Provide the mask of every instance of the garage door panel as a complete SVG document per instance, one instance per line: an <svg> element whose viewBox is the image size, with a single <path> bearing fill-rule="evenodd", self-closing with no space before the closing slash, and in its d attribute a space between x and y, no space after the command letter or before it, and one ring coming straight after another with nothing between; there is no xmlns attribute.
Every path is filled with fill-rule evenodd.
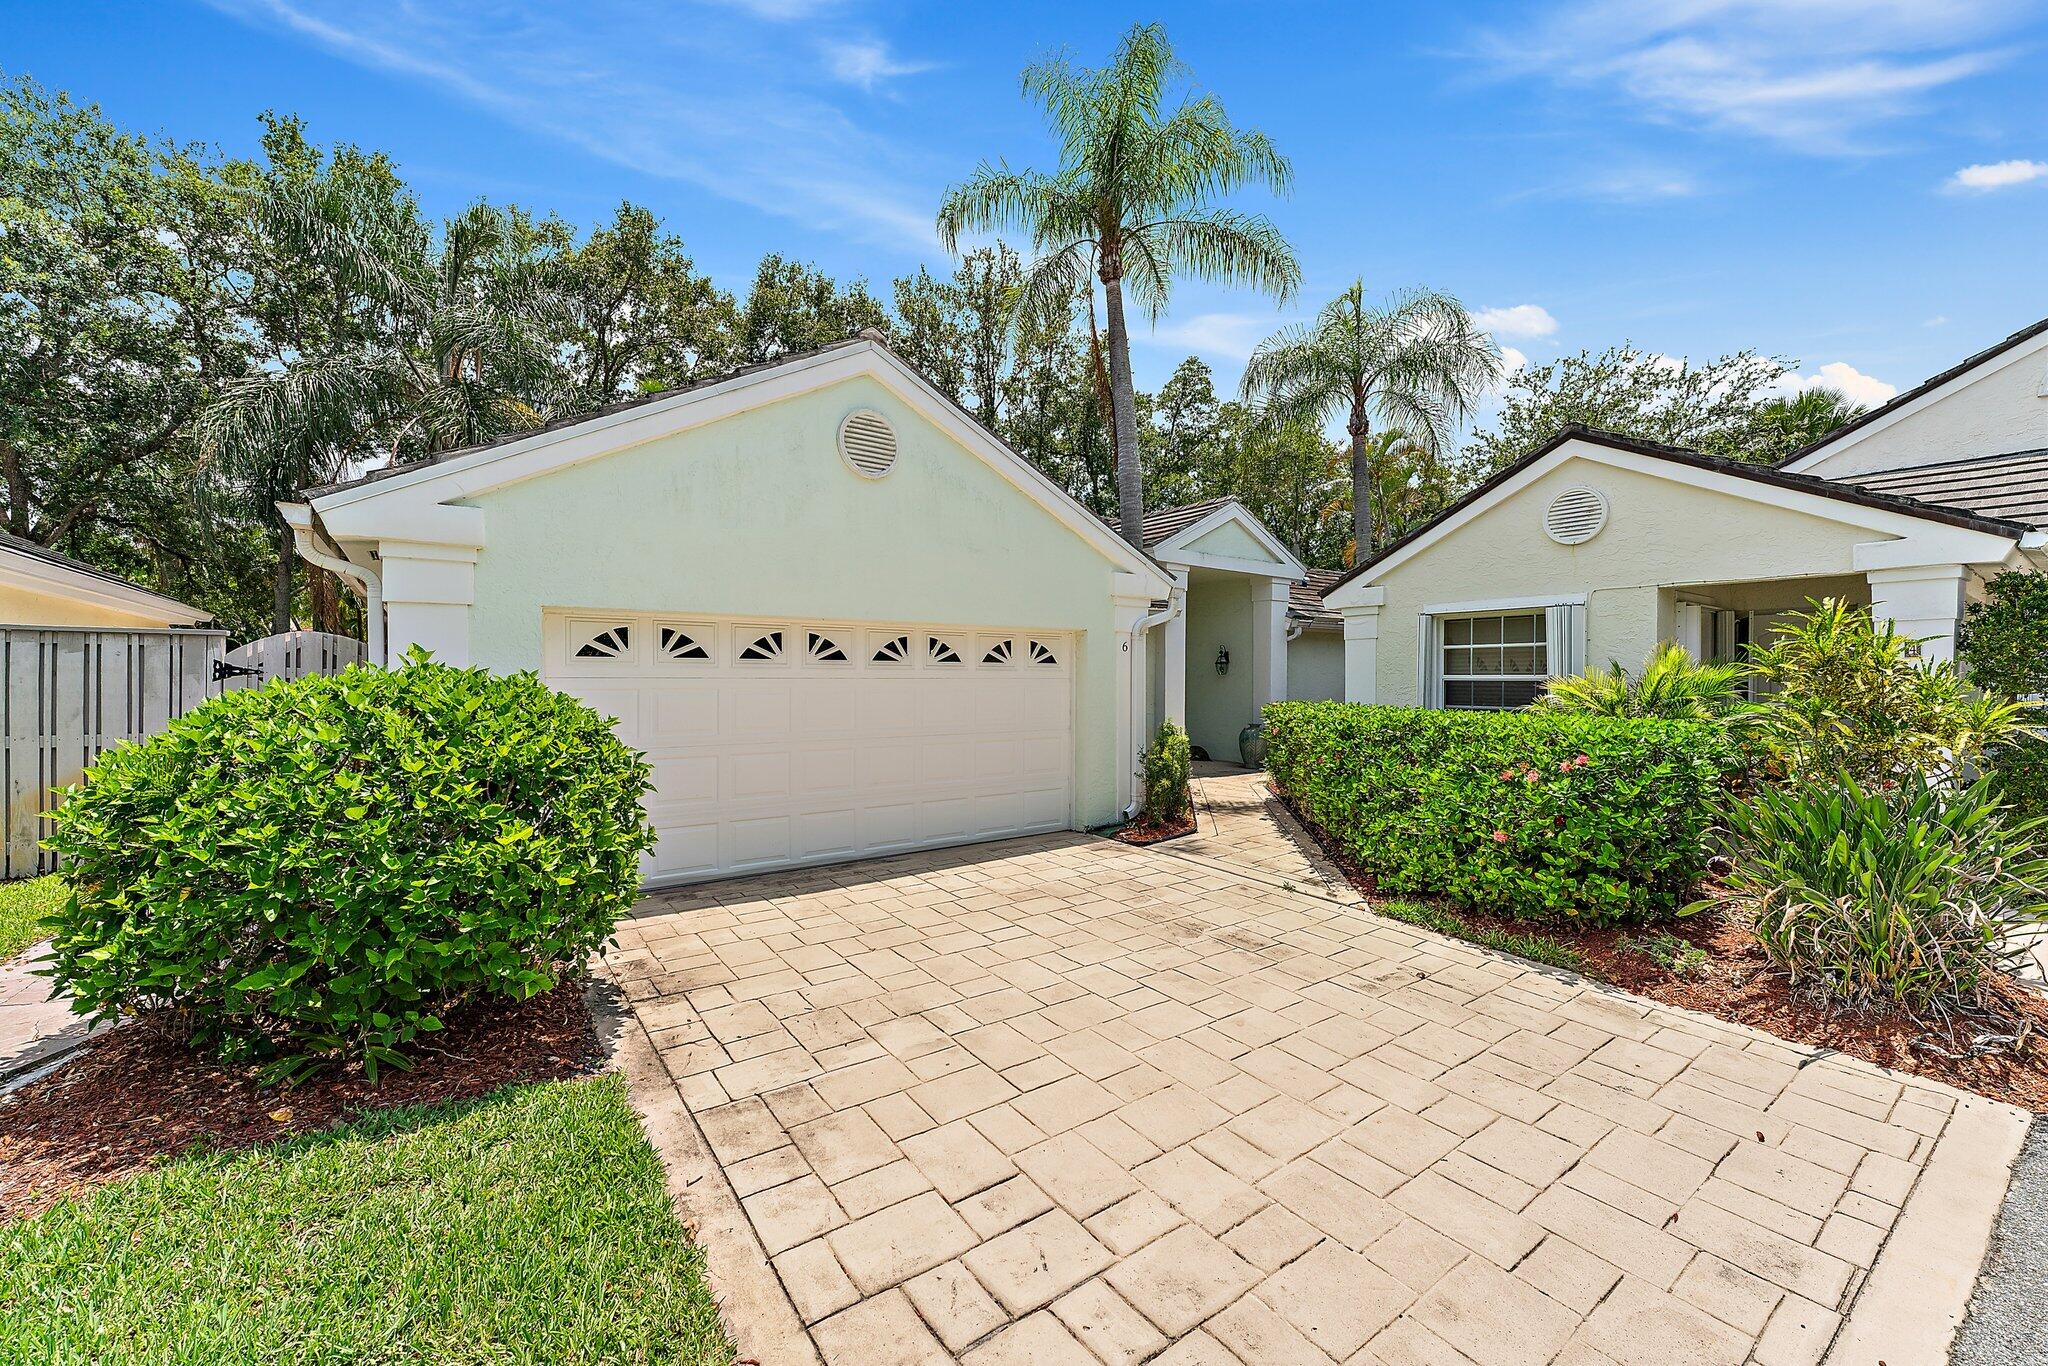
<svg viewBox="0 0 2048 1366"><path fill-rule="evenodd" d="M644 805L659 837L642 870L650 881L689 881L1066 827L1072 816L1071 637L908 626L716 621L686 612L659 615L575 614L627 632L633 647L597 656L576 655L561 617L547 623L550 682L616 719L621 737L649 754L653 787Z"/></svg>

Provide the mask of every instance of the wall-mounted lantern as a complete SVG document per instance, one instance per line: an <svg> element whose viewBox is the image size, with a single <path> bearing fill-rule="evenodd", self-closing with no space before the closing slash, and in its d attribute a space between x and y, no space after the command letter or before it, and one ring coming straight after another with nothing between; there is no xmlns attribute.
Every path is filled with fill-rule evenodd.
<svg viewBox="0 0 2048 1366"><path fill-rule="evenodd" d="M1227 649L1219 649L1215 662L1216 671L1220 675L1227 674L1230 666L1230 655Z"/></svg>

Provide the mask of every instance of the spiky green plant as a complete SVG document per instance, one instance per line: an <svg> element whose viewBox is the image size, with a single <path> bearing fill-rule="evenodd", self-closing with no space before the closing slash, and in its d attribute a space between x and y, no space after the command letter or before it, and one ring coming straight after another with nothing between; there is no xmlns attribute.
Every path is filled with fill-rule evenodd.
<svg viewBox="0 0 2048 1366"><path fill-rule="evenodd" d="M1741 714L1748 706L1744 690L1745 666L1737 663L1695 661L1683 647L1667 641L1654 649L1639 673L1632 678L1617 660L1604 669L1550 680L1537 705L1550 710L1610 716L1678 720L1714 720Z"/></svg>
<svg viewBox="0 0 2048 1366"><path fill-rule="evenodd" d="M1103 287L1121 531L1134 544L1142 544L1143 498L1125 304L1126 291L1150 318L1164 311L1175 274L1259 288L1284 301L1299 284L1299 267L1290 246L1267 218L1222 207L1215 201L1249 185L1284 192L1291 183L1291 166L1263 133L1236 128L1212 94L1188 93L1171 109L1168 98L1186 75L1160 25L1133 25L1104 69L1081 68L1064 52L1025 69L1022 94L1041 105L1061 146L1059 170L1050 174L984 162L967 182L948 190L937 216L938 234L950 251L963 233L1014 227L1029 233L1038 254L1023 291L1030 307L1064 304L1091 287L1090 272Z"/></svg>

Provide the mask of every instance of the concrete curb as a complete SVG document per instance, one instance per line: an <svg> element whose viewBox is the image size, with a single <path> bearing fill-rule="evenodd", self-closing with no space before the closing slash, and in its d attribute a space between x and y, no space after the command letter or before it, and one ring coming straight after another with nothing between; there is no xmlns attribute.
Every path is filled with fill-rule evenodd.
<svg viewBox="0 0 2048 1366"><path fill-rule="evenodd" d="M610 1043L611 1060L626 1082L631 1102L666 1171L668 1189L682 1219L706 1254L707 1277L723 1318L738 1347L739 1359L771 1366L820 1366L820 1357L733 1190L636 1013L616 993L616 984L600 971L590 995L592 1012Z"/></svg>
<svg viewBox="0 0 2048 1366"><path fill-rule="evenodd" d="M1962 1321L2006 1193L2012 1168L2027 1135L2031 1117L2019 1108L1966 1094L1945 1128L1824 1360L1831 1366L1873 1366L1947 1362L1954 1337Z"/></svg>

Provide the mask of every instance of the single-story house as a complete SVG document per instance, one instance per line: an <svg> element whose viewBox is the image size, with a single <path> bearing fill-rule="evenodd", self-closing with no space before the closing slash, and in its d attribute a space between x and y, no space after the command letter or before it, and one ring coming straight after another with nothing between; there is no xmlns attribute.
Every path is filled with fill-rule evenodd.
<svg viewBox="0 0 2048 1366"><path fill-rule="evenodd" d="M192 626L210 620L210 613L168 598L36 543L7 533L0 533L0 626L139 629Z"/></svg>
<svg viewBox="0 0 2048 1366"><path fill-rule="evenodd" d="M1962 614L1990 576L2005 569L2048 570L2048 319L1920 384L1776 466L1737 463L1581 428L1570 429L1493 476L1424 527L1390 545L1328 587L1323 604L1342 618L1348 700L1462 708L1506 708L1529 703L1547 678L1617 661L1634 670L1660 641L1676 640L1702 659L1732 658L1769 635L1776 620L1820 597L1846 598L1922 641L1925 658L1951 659Z"/></svg>
<svg viewBox="0 0 2048 1366"><path fill-rule="evenodd" d="M1238 732L1264 702L1288 695L1292 649L1323 696L1337 692L1342 633L1334 614L1291 606L1290 590L1305 571L1270 533L1234 502L1176 510L1137 549L1012 451L884 345L867 336L497 442L316 489L282 508L307 559L335 572L366 600L370 661L395 662L417 645L447 663L536 672L608 714L655 769L649 811L660 841L645 870L649 882L678 882L1118 821L1132 805L1137 754L1170 688L1217 757L1236 757Z"/></svg>

